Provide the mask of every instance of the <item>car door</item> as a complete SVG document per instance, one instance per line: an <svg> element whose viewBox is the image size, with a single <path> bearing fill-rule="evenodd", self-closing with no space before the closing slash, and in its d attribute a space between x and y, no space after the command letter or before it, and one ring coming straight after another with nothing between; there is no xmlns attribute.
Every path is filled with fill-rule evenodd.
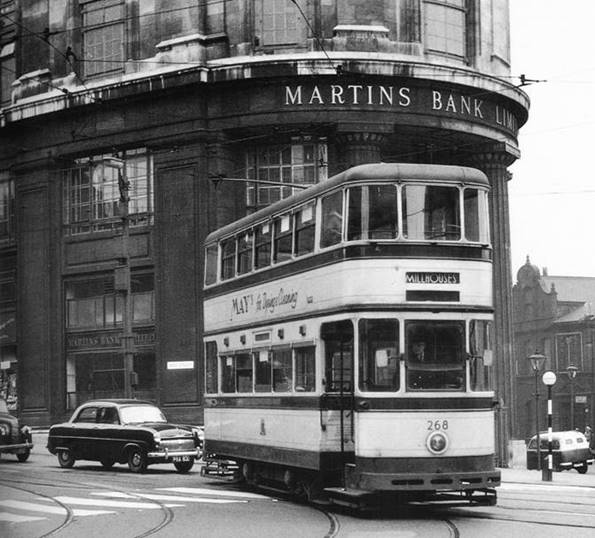
<svg viewBox="0 0 595 538"><path fill-rule="evenodd" d="M84 459L91 460L95 459L96 448L97 424L98 406L88 406L81 409L73 421L72 442L71 447L77 459Z"/></svg>
<svg viewBox="0 0 595 538"><path fill-rule="evenodd" d="M97 424L98 422L96 449L96 459L100 461L117 461L122 453L123 448L122 427L120 423L117 407L114 405L100 407L98 411Z"/></svg>

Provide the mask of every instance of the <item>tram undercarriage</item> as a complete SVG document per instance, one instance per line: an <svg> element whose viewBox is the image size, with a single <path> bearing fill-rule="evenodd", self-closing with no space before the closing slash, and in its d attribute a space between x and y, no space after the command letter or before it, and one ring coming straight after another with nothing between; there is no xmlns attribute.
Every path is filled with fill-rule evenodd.
<svg viewBox="0 0 595 538"><path fill-rule="evenodd" d="M370 511L413 503L429 503L466 504L486 506L497 505L497 495L495 487L500 484L500 472L455 473L442 475L434 474L413 474L397 476L377 473L375 477L365 476L363 482L368 484L368 490L353 486L354 477L358 476L361 484L362 473L358 473L355 464L346 464L343 473L339 470L322 471L289 467L264 462L248 461L236 461L211 455L205 457L205 462L201 472L203 476L244 483L252 487L291 495L303 500L317 504L334 505L352 508L363 511Z"/></svg>

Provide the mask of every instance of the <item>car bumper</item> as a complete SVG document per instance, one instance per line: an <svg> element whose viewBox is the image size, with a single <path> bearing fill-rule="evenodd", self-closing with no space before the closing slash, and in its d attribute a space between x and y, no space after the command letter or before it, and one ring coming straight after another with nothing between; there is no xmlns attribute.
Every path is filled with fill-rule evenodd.
<svg viewBox="0 0 595 538"><path fill-rule="evenodd" d="M151 460L157 460L165 462L168 461L173 461L178 458L190 458L197 459L200 457L201 453L199 448L191 451L169 451L165 449L161 451L156 451L150 452L146 455Z"/></svg>
<svg viewBox="0 0 595 538"><path fill-rule="evenodd" d="M22 442L24 443L19 443L7 445L0 445L0 453L19 453L32 450L34 445L29 442Z"/></svg>

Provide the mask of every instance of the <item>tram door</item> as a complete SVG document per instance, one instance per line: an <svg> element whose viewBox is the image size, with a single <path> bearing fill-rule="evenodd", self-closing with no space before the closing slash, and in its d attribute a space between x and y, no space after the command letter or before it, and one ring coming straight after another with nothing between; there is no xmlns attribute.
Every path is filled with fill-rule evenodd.
<svg viewBox="0 0 595 538"><path fill-rule="evenodd" d="M336 322L326 323L321 326L321 337L324 342L324 372L325 394L323 400L321 413L326 411L330 424L337 424L340 438L340 449L346 461L347 453L353 453L354 449L353 437L354 415L353 411L354 405L353 347L354 343L354 331L351 319Z"/></svg>

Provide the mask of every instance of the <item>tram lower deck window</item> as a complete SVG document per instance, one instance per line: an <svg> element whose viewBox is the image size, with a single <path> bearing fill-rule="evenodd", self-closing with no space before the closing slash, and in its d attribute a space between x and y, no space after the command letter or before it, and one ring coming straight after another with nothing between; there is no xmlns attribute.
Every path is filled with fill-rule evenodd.
<svg viewBox="0 0 595 538"><path fill-rule="evenodd" d="M405 326L406 334L407 368L407 387L411 390L463 390L465 386L465 363L464 359L465 341L464 322L436 321L408 321Z"/></svg>

